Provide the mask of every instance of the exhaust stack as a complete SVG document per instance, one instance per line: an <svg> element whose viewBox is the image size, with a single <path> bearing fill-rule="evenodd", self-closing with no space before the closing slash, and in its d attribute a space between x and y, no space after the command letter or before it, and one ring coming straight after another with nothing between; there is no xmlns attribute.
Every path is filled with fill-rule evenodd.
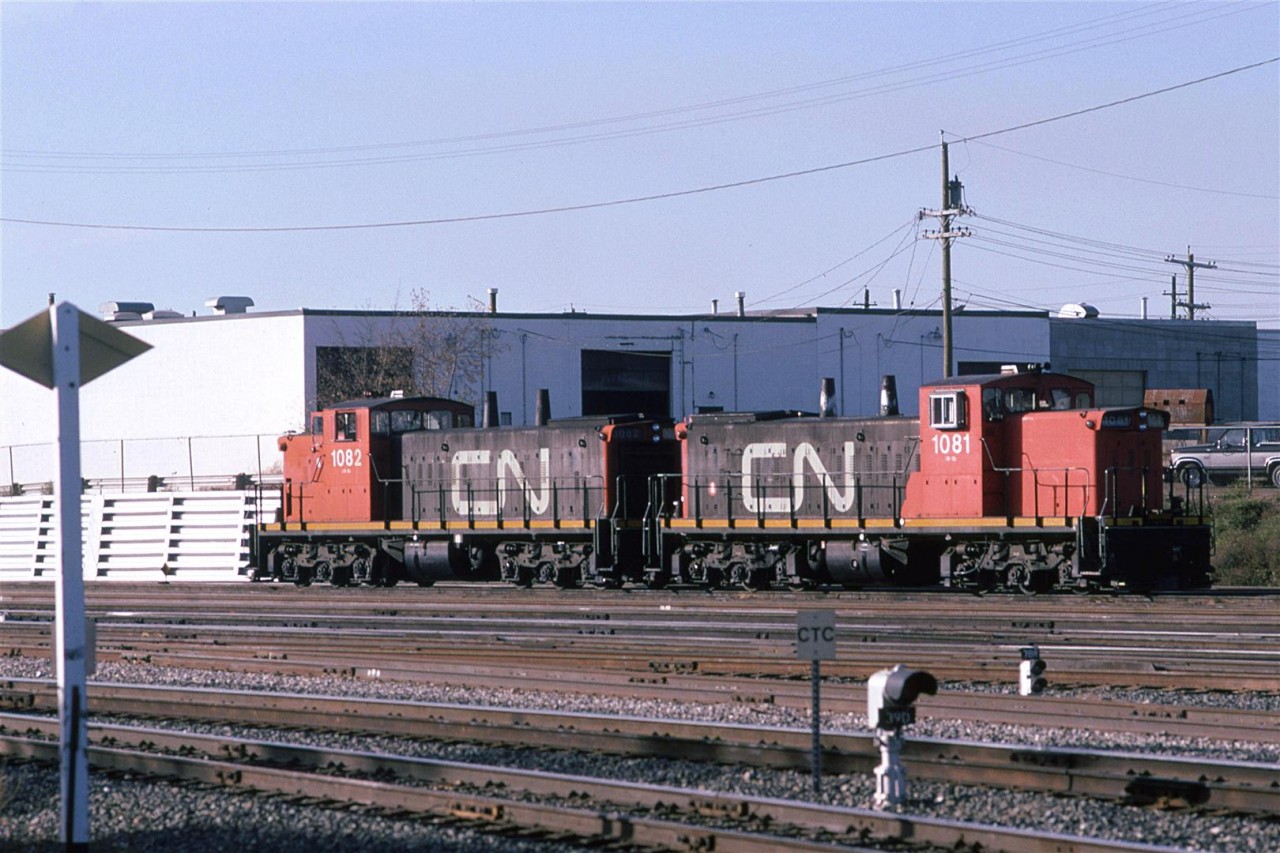
<svg viewBox="0 0 1280 853"><path fill-rule="evenodd" d="M896 389L896 375L888 374L883 376L882 380L880 410L880 415L886 417L899 415L898 399Z"/></svg>

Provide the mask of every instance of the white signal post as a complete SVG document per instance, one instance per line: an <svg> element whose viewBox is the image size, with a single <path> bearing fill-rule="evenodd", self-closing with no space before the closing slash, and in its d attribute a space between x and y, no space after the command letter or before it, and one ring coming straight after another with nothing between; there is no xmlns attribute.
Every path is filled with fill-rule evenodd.
<svg viewBox="0 0 1280 853"><path fill-rule="evenodd" d="M86 666L89 658L85 613L81 501L79 387L151 348L146 344L63 302L0 334L0 364L56 391L58 424L57 511L60 564L56 580L56 660L60 733L61 781L60 836L67 851L89 850Z"/></svg>
<svg viewBox="0 0 1280 853"><path fill-rule="evenodd" d="M821 794L820 688L820 660L836 659L836 628L834 611L802 611L797 614L797 657L801 660L811 660L812 751L811 760L814 796Z"/></svg>

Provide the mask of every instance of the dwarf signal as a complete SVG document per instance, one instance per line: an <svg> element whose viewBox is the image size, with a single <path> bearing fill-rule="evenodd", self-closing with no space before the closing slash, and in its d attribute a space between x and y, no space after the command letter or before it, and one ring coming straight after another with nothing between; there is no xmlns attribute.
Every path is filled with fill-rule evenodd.
<svg viewBox="0 0 1280 853"><path fill-rule="evenodd" d="M1032 647L1021 649L1022 659L1019 670L1019 694L1025 696L1041 694L1047 686L1047 680L1044 676L1047 666L1040 657L1038 648Z"/></svg>

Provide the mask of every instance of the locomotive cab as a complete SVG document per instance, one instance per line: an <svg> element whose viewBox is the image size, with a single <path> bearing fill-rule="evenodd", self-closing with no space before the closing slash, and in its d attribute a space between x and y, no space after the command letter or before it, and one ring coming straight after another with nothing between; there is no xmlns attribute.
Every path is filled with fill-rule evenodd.
<svg viewBox="0 0 1280 853"><path fill-rule="evenodd" d="M922 386L920 393L921 470L908 484L903 518L978 518L1081 514L1095 504L1097 478L1080 464L1080 437L1069 429L1074 419L1093 405L1093 384L1067 375L1009 370L1000 374L966 377Z"/></svg>
<svg viewBox="0 0 1280 853"><path fill-rule="evenodd" d="M1101 409L1094 406L1093 385L1076 377L1035 371L1026 373L1011 372L930 385L921 388L921 474L908 485L905 518L1075 518L1086 516L1138 514L1161 509L1161 435L1168 418L1162 411L1138 407Z"/></svg>
<svg viewBox="0 0 1280 853"><path fill-rule="evenodd" d="M400 518L402 482L401 437L406 432L474 426L474 408L466 404L435 397L392 397L347 401L311 414L309 432L283 435L277 443L284 456L283 516L286 522L353 522L388 521Z"/></svg>

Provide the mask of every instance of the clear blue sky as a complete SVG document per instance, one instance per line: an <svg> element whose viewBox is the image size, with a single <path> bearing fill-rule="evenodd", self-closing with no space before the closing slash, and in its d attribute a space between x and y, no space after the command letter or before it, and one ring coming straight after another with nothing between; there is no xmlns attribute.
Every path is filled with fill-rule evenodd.
<svg viewBox="0 0 1280 853"><path fill-rule="evenodd" d="M973 137L1138 96L1280 56L1280 6L1275 2L1111 3L287 4L69 4L4 2L0 7L2 121L0 325L9 326L42 309L50 291L93 312L103 300L139 300L189 313L217 294L250 295L258 309L407 307L413 289L427 290L437 307L464 307L496 286L503 311L696 312L744 290L750 310L861 303L864 286L883 308L897 287L916 308L937 306L940 272L938 243L918 236L938 223L914 216L941 203L940 130L975 215L956 222L974 232L952 250L956 301L978 307L1058 308L1065 302L1090 301L1108 316L1137 316L1144 295L1152 316L1169 316L1170 253L1218 263L1195 277L1203 316L1280 326L1280 67L1275 62L1132 102L978 140ZM670 197L551 213L455 221L665 195ZM425 221L451 222L342 230L263 230Z"/></svg>

